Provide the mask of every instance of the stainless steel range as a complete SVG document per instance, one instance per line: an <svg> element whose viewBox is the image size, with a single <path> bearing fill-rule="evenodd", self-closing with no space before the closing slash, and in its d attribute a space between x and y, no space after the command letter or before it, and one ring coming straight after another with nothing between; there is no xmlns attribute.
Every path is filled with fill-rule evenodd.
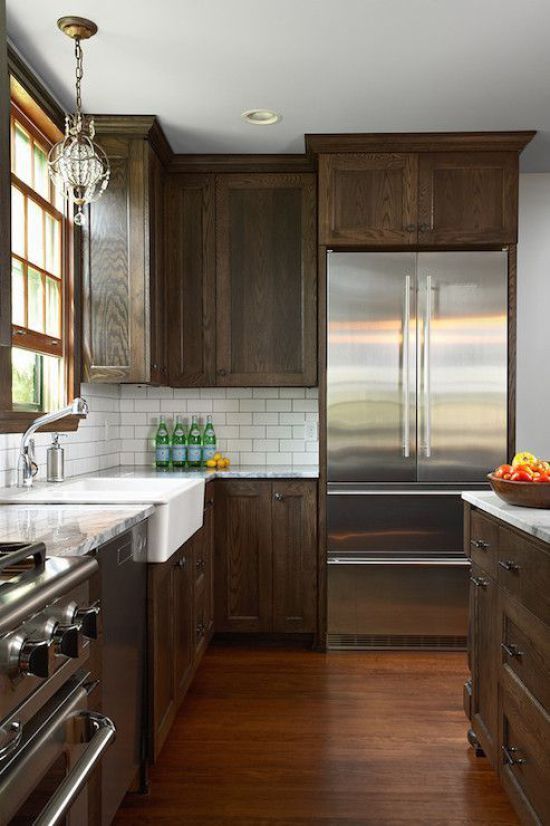
<svg viewBox="0 0 550 826"><path fill-rule="evenodd" d="M93 803L87 785L105 750L115 737L115 727L111 720L94 710L94 689L97 684L93 671L92 647L100 632L100 604L90 602L90 584L98 569L97 561L89 557L67 558L47 558L44 544L0 544L0 824L23 824L85 826L89 821L89 808Z"/></svg>

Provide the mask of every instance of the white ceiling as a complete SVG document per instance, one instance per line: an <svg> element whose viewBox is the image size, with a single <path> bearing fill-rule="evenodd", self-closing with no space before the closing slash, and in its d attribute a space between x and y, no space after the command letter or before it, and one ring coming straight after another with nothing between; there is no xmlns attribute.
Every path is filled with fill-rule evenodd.
<svg viewBox="0 0 550 826"><path fill-rule="evenodd" d="M175 152L303 152L303 133L537 129L540 133L524 154L523 169L530 171L550 171L550 0L208 0L7 0L9 37L66 108L73 108L73 45L56 29L56 18L68 13L89 17L99 25L99 34L84 46L85 70L83 98L86 111L101 113L157 114ZM283 114L282 123L266 127L251 126L239 120L241 111L258 107L273 109Z"/></svg>

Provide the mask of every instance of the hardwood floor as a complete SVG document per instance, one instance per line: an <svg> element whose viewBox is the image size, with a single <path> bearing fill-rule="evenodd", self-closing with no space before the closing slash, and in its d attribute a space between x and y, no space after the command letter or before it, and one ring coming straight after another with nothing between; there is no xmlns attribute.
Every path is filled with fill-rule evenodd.
<svg viewBox="0 0 550 826"><path fill-rule="evenodd" d="M466 743L467 724L461 707L462 685L467 672L465 655L454 653L333 653L326 655L290 648L217 644L208 651L151 776L151 791L147 798L129 794L115 822L119 826L130 824L183 824L187 826L304 826L311 823L326 826L434 826L480 826L487 824L514 825L519 823L486 760L476 758Z"/></svg>

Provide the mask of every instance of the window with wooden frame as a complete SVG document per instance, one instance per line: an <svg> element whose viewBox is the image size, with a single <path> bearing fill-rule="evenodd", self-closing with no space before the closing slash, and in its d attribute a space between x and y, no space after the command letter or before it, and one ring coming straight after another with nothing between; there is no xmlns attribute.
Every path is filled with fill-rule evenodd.
<svg viewBox="0 0 550 826"><path fill-rule="evenodd" d="M48 177L47 156L53 142L33 119L16 104L12 99L10 126L11 173L11 301L12 343L11 359L13 410L48 411L56 409L65 404L67 398L69 345L68 324L71 315L70 300L69 256L71 227L67 217L67 205Z"/></svg>

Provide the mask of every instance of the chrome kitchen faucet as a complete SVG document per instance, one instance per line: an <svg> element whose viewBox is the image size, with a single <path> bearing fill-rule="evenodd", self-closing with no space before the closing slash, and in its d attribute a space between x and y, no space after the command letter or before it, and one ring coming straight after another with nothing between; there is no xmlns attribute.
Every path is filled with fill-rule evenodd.
<svg viewBox="0 0 550 826"><path fill-rule="evenodd" d="M52 423L72 414L86 417L88 413L88 404L82 397L76 397L70 405L60 410L45 414L34 420L22 436L18 460L17 473L17 487L23 487L30 488L34 477L39 470L34 458L34 440L31 438L35 431L44 425Z"/></svg>

